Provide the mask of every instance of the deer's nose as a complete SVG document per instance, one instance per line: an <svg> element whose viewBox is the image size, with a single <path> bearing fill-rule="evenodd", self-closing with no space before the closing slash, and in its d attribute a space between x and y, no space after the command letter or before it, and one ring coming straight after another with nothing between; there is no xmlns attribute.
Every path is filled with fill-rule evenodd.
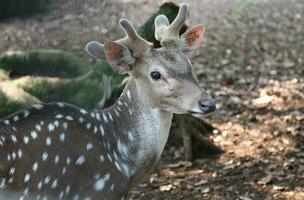
<svg viewBox="0 0 304 200"><path fill-rule="evenodd" d="M209 113L213 112L216 108L216 103L214 99L210 98L206 98L199 100L199 102L198 102L200 110L205 113Z"/></svg>

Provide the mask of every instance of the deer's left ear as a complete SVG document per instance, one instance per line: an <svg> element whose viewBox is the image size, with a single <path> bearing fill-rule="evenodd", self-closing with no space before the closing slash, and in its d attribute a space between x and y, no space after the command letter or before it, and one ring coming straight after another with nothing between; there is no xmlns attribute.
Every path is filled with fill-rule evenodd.
<svg viewBox="0 0 304 200"><path fill-rule="evenodd" d="M193 27L186 32L181 36L181 42L182 40L181 48L182 52L189 56L190 56L201 46L203 39L204 32L204 28L202 24L200 24Z"/></svg>

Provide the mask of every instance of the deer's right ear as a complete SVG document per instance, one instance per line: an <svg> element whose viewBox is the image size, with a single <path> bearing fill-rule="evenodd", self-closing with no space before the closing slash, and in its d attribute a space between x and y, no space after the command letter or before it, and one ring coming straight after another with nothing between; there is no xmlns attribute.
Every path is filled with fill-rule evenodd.
<svg viewBox="0 0 304 200"><path fill-rule="evenodd" d="M201 45L203 41L204 29L204 28L202 24L200 24L193 27L186 32L181 36L182 44L182 50L186 55L191 56Z"/></svg>
<svg viewBox="0 0 304 200"><path fill-rule="evenodd" d="M100 59L106 59L106 58L104 50L104 45L100 43L95 41L93 41L89 42L86 46L86 48L85 48L88 53L92 56Z"/></svg>
<svg viewBox="0 0 304 200"><path fill-rule="evenodd" d="M125 74L131 71L131 65L134 64L135 60L130 51L127 47L121 44L114 42L107 42L104 46L104 47L106 58L108 62L112 67L115 71L117 71L122 74Z"/></svg>

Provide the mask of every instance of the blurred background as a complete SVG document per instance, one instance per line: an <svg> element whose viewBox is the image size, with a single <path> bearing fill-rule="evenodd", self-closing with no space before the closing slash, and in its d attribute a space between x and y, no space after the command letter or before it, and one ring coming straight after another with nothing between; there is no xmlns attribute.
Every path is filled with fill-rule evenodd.
<svg viewBox="0 0 304 200"><path fill-rule="evenodd" d="M304 31L304 0L193 0L184 2L189 3L190 11L186 24L188 28L202 22L206 29L203 46L192 60L194 68L201 85L211 93L217 101L218 109L216 113L202 121L190 119L188 116L175 119L173 127L185 128L188 119L195 125L194 129L174 131L166 148L159 166L147 180L133 190L129 199L190 199L241 200L304 199ZM111 104L120 93L124 77L114 74L105 62L92 59L84 50L86 43L93 40L104 42L120 38L123 34L118 25L118 20L123 17L129 18L141 35L153 40L152 18L158 13L164 13L173 19L181 1L171 1L175 4L165 1L129 0L0 0L0 116L3 117L32 104L39 102L64 101L90 109L105 107Z"/></svg>

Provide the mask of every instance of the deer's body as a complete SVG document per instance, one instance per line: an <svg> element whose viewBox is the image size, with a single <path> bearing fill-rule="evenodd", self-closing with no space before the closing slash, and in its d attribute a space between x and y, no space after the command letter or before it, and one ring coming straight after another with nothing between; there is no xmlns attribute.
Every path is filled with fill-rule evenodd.
<svg viewBox="0 0 304 200"><path fill-rule="evenodd" d="M187 55L200 46L204 30L202 25L195 26L180 37L178 33L187 16L187 6L183 4L176 19L170 25L165 16L158 16L155 21L156 33L156 39L160 40L163 47L155 50L150 43L139 37L132 26L126 19L121 19L120 24L128 36L115 42L108 42L104 45L93 41L87 45L87 51L96 57L106 59L114 70L129 74L129 81L121 96L115 104L106 110L87 111L78 107L62 103L57 103L36 105L0 120L0 199L69 199L78 200L108 199L113 200L124 198L132 187L141 181L148 174L159 159L167 141L173 113L189 113L198 117L215 110L214 100L200 88L192 71L192 67Z"/></svg>
<svg viewBox="0 0 304 200"><path fill-rule="evenodd" d="M36 105L26 110L14 114L0 121L0 168L0 179L1 189L7 196L12 195L10 199L16 199L16 196L26 199L42 198L47 197L52 199L97 199L106 195L106 199L117 199L127 194L129 188L139 182L150 170L158 160L163 149L168 136L172 115L171 113L161 111L155 108L148 107L138 100L137 87L135 83L130 82L117 102L111 108L101 111L87 111L81 108L67 104L56 103Z"/></svg>

